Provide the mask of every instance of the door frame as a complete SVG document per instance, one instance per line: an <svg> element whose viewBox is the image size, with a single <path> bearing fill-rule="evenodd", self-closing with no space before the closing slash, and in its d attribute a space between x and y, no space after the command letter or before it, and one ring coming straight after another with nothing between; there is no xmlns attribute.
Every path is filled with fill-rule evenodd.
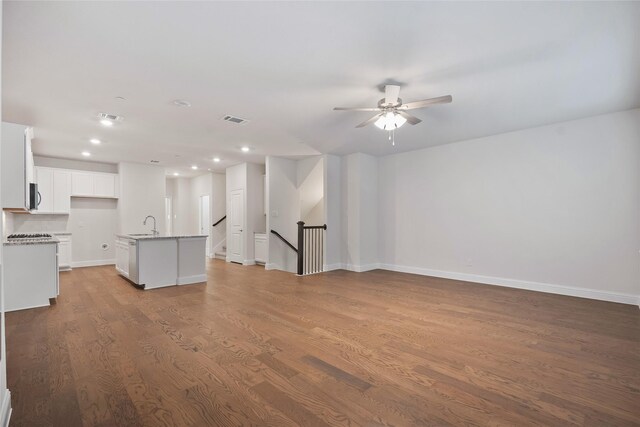
<svg viewBox="0 0 640 427"><path fill-rule="evenodd" d="M246 211L245 194L244 189L237 189L230 192L227 205L228 209L227 223L228 227L227 238L227 262L232 262L244 264L246 252L244 234L246 227ZM239 193L240 201L242 204L242 212L239 226L234 225L233 204L234 195L238 195ZM234 234L234 227L239 229L239 243L240 247L238 256L232 253L232 245Z"/></svg>
<svg viewBox="0 0 640 427"><path fill-rule="evenodd" d="M206 251L206 257L211 258L211 196L208 194L203 194L199 196L199 232L207 235ZM204 221L203 214L205 211L203 208L203 198L207 198L206 221Z"/></svg>

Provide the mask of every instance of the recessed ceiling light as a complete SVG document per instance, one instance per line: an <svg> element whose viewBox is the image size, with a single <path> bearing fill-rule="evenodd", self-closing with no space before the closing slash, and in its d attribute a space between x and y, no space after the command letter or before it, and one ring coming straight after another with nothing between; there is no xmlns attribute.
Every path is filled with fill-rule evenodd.
<svg viewBox="0 0 640 427"><path fill-rule="evenodd" d="M191 103L185 100L176 99L178 100L173 100L172 103L174 106L181 107L191 107Z"/></svg>
<svg viewBox="0 0 640 427"><path fill-rule="evenodd" d="M179 173L178 172L174 172L173 175L175 176L179 176Z"/></svg>
<svg viewBox="0 0 640 427"><path fill-rule="evenodd" d="M87 151L83 151L81 154L86 157L90 156L91 154L91 153Z"/></svg>
<svg viewBox="0 0 640 427"><path fill-rule="evenodd" d="M113 122L110 120L106 119L102 119L101 121L100 119L100 123L104 126L110 127L113 126Z"/></svg>
<svg viewBox="0 0 640 427"><path fill-rule="evenodd" d="M219 157L215 157L214 156L213 161L217 163L218 161L219 163L221 159Z"/></svg>
<svg viewBox="0 0 640 427"><path fill-rule="evenodd" d="M95 145L97 145L101 144L101 140L100 140L96 138L92 138L91 140L90 138L90 142Z"/></svg>
<svg viewBox="0 0 640 427"><path fill-rule="evenodd" d="M245 153L250 151L250 148L247 146L243 146L242 148L241 146L241 151L245 152Z"/></svg>
<svg viewBox="0 0 640 427"><path fill-rule="evenodd" d="M193 170L197 170L198 168L198 166L196 165L192 165L191 168Z"/></svg>

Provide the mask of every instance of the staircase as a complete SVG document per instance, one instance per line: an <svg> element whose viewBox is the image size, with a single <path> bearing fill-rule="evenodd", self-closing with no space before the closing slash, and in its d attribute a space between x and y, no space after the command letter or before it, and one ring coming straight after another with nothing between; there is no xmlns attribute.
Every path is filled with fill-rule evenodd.
<svg viewBox="0 0 640 427"><path fill-rule="evenodd" d="M224 246L222 246L222 251L217 252L216 251L214 255L216 259L226 260L226 245Z"/></svg>

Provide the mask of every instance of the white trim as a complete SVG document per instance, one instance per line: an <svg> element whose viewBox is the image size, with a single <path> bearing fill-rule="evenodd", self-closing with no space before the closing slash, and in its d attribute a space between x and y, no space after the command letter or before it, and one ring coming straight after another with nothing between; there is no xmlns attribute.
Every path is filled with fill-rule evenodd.
<svg viewBox="0 0 640 427"><path fill-rule="evenodd" d="M4 395L4 400L0 409L0 422L3 427L8 427L10 420L12 412L11 401L11 395L10 390L6 389Z"/></svg>
<svg viewBox="0 0 640 427"><path fill-rule="evenodd" d="M196 275L181 277L177 278L177 285L184 285L198 283L207 282L207 276L206 274L202 274L200 275Z"/></svg>
<svg viewBox="0 0 640 427"><path fill-rule="evenodd" d="M268 263L268 261L265 265L265 270L281 270L281 268L275 263Z"/></svg>
<svg viewBox="0 0 640 427"><path fill-rule="evenodd" d="M357 272L364 272L373 270L381 268L379 263L373 263L371 264L360 265L348 264L342 264L343 269L350 271Z"/></svg>
<svg viewBox="0 0 640 427"><path fill-rule="evenodd" d="M51 306L51 304L48 300L46 303L27 306L15 308L7 308L5 305L5 313L8 312L20 311L23 310L36 308L47 307Z"/></svg>
<svg viewBox="0 0 640 427"><path fill-rule="evenodd" d="M332 264L325 264L324 267L324 272L336 270L344 269L344 265L340 263L336 263Z"/></svg>
<svg viewBox="0 0 640 427"><path fill-rule="evenodd" d="M256 263L257 262L253 259L249 260L244 260L242 264L243 265L255 265Z"/></svg>
<svg viewBox="0 0 640 427"><path fill-rule="evenodd" d="M84 261L72 262L71 265L72 268L86 267L99 266L109 265L113 265L117 264L115 259L111 259L109 260L96 260Z"/></svg>
<svg viewBox="0 0 640 427"><path fill-rule="evenodd" d="M484 284L500 286L570 296L599 300L627 304L631 304L640 306L640 295L612 292L596 290L552 284L527 281L505 278L444 271L427 269L418 267L402 266L390 264L380 264L379 268L386 270L429 276L451 279Z"/></svg>

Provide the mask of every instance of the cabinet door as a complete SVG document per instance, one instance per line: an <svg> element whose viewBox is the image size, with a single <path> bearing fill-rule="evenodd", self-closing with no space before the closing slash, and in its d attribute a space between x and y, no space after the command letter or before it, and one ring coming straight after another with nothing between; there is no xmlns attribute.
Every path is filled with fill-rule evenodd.
<svg viewBox="0 0 640 427"><path fill-rule="evenodd" d="M41 200L38 206L37 211L45 213L50 213L54 211L54 185L53 170L46 168L36 168L36 181L38 185L38 191L40 194Z"/></svg>
<svg viewBox="0 0 640 427"><path fill-rule="evenodd" d="M122 270L122 250L121 245L119 241L116 241L115 246L116 265L116 269L118 270Z"/></svg>
<svg viewBox="0 0 640 427"><path fill-rule="evenodd" d="M258 262L266 263L267 254L266 243L266 239L260 237L256 237L255 240L255 261Z"/></svg>
<svg viewBox="0 0 640 427"><path fill-rule="evenodd" d="M71 173L67 171L55 170L53 173L53 212L58 213L70 213L71 182Z"/></svg>
<svg viewBox="0 0 640 427"><path fill-rule="evenodd" d="M67 268L71 266L71 243L68 241L62 241L59 243L58 264L59 268Z"/></svg>
<svg viewBox="0 0 640 427"><path fill-rule="evenodd" d="M94 178L94 189L93 194L97 197L115 197L115 175L109 174L95 174L93 180Z"/></svg>
<svg viewBox="0 0 640 427"><path fill-rule="evenodd" d="M93 196L94 188L94 174L90 173L80 172L71 172L72 181L71 190L71 195L76 196L85 196L89 197Z"/></svg>
<svg viewBox="0 0 640 427"><path fill-rule="evenodd" d="M123 267L122 269L128 277L129 274L129 245L127 240L123 244Z"/></svg>

